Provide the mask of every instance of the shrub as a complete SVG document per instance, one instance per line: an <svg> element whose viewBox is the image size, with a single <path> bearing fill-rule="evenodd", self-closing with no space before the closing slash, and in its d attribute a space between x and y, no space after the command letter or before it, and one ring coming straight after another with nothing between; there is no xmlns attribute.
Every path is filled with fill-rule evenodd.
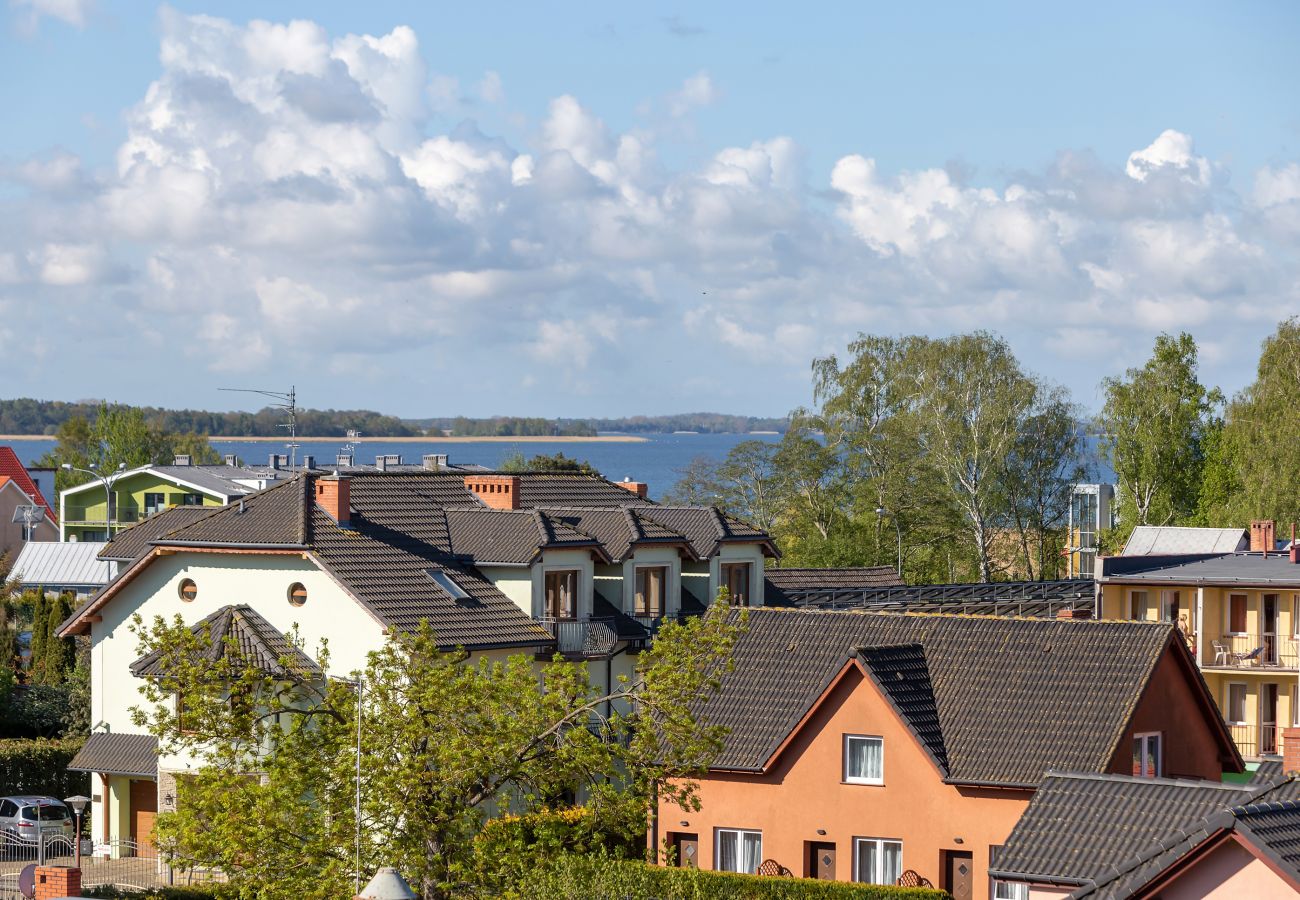
<svg viewBox="0 0 1300 900"><path fill-rule="evenodd" d="M84 889L82 896L104 900L224 900L235 896L218 887L168 887L152 889L145 891L123 889L104 885Z"/></svg>
<svg viewBox="0 0 1300 900"><path fill-rule="evenodd" d="M565 854L601 854L617 858L644 855L644 815L630 803L627 810L607 806L600 811L586 806L539 811L523 815L508 815L489 820L474 838L475 877L486 887L499 890L504 885L517 882L545 863Z"/></svg>
<svg viewBox="0 0 1300 900"><path fill-rule="evenodd" d="M89 774L67 771L67 766L84 743L84 739L50 740L18 739L14 740L0 740L0 795L25 794L49 795L61 798L76 794L88 794L90 787Z"/></svg>
<svg viewBox="0 0 1300 900"><path fill-rule="evenodd" d="M596 900L757 900L950 900L950 895L942 890L847 883L798 878L765 877L656 866L640 862L596 856L564 855L536 871L506 894L510 898L545 900L580 897Z"/></svg>

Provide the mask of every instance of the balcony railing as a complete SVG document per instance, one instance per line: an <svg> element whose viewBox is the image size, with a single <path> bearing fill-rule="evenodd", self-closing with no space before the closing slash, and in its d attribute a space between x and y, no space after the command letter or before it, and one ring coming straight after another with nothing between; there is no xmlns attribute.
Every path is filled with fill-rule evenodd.
<svg viewBox="0 0 1300 900"><path fill-rule="evenodd" d="M1210 641L1203 655L1204 665L1219 668L1265 668L1296 669L1300 663L1300 651L1296 637L1284 634L1248 634L1235 633L1222 635Z"/></svg>
<svg viewBox="0 0 1300 900"><path fill-rule="evenodd" d="M103 511L91 508L72 506L66 506L64 513L65 521L69 523L75 523L79 525L91 525L102 526L108 524ZM113 524L132 524L142 520L146 517L139 511L133 508L119 508L114 510L113 519Z"/></svg>
<svg viewBox="0 0 1300 900"><path fill-rule="evenodd" d="M1256 758L1280 754L1279 727L1275 724L1256 725L1240 724L1229 724L1230 732L1242 756L1248 758Z"/></svg>
<svg viewBox="0 0 1300 900"><path fill-rule="evenodd" d="M580 656L590 658L607 656L612 653L619 640L613 618L543 618L538 621L556 640L556 649L562 654L568 656Z"/></svg>

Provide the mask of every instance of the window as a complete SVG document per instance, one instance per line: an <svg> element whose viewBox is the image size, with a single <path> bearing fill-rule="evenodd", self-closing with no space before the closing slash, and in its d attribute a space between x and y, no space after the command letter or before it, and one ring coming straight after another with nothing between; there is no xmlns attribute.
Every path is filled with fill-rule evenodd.
<svg viewBox="0 0 1300 900"><path fill-rule="evenodd" d="M762 832L736 829L717 829L717 843L714 870L750 874L756 874L761 858Z"/></svg>
<svg viewBox="0 0 1300 900"><path fill-rule="evenodd" d="M545 573L545 593L546 617L556 619L577 619L577 605L576 600L579 574L578 570L556 570Z"/></svg>
<svg viewBox="0 0 1300 900"><path fill-rule="evenodd" d="M1297 702L1300 700L1300 691L1294 683L1290 688L1290 696L1291 722L1292 726L1300 726L1300 709Z"/></svg>
<svg viewBox="0 0 1300 900"><path fill-rule="evenodd" d="M1246 716L1247 684L1243 683L1229 683L1227 686L1225 718L1230 723L1241 724L1245 722Z"/></svg>
<svg viewBox="0 0 1300 900"><path fill-rule="evenodd" d="M5 800L0 803L0 817L11 818L17 814L17 806L13 801Z"/></svg>
<svg viewBox="0 0 1300 900"><path fill-rule="evenodd" d="M178 589L178 593L181 599L186 602L191 602L197 598L197 586L193 580L186 578L181 581Z"/></svg>
<svg viewBox="0 0 1300 900"><path fill-rule="evenodd" d="M464 600L469 598L469 594L445 572L437 569L430 569L425 571L430 579L455 600Z"/></svg>
<svg viewBox="0 0 1300 900"><path fill-rule="evenodd" d="M176 727L181 735L191 735L196 733L192 719L192 713L187 709L182 694L178 692L175 696L175 709Z"/></svg>
<svg viewBox="0 0 1300 900"><path fill-rule="evenodd" d="M1243 594L1230 594L1228 600L1228 632L1234 634L1245 634L1247 627L1247 596Z"/></svg>
<svg viewBox="0 0 1300 900"><path fill-rule="evenodd" d="M1146 620L1147 616L1148 600L1148 594L1146 590L1139 591L1135 590L1130 592L1130 618L1135 621L1141 621Z"/></svg>
<svg viewBox="0 0 1300 900"><path fill-rule="evenodd" d="M638 567L635 571L635 592L634 615L644 617L660 617L664 615L668 569L662 565L652 567Z"/></svg>
<svg viewBox="0 0 1300 900"><path fill-rule="evenodd" d="M1175 590L1161 591L1161 621L1168 622L1177 622L1180 614L1180 592Z"/></svg>
<svg viewBox="0 0 1300 900"><path fill-rule="evenodd" d="M1135 734L1133 749L1133 776L1152 778L1159 777L1161 773L1161 734L1157 733Z"/></svg>
<svg viewBox="0 0 1300 900"><path fill-rule="evenodd" d="M997 880L994 885L994 900L1028 900L1028 884L1024 882L1016 882Z"/></svg>
<svg viewBox="0 0 1300 900"><path fill-rule="evenodd" d="M165 497L163 493L145 493L143 502L145 515L150 516L162 511L165 507Z"/></svg>
<svg viewBox="0 0 1300 900"><path fill-rule="evenodd" d="M844 757L843 776L845 782L864 784L883 784L883 739L879 737L852 735L844 735Z"/></svg>
<svg viewBox="0 0 1300 900"><path fill-rule="evenodd" d="M288 603L295 607L301 607L306 604L307 596L307 589L300 583L293 583L289 588L287 594Z"/></svg>
<svg viewBox="0 0 1300 900"><path fill-rule="evenodd" d="M728 590L730 603L734 606L750 606L750 583L751 563L743 563L725 563L721 565L722 586Z"/></svg>
<svg viewBox="0 0 1300 900"><path fill-rule="evenodd" d="M888 885L894 885L902 871L902 845L900 841L869 838L854 838L853 877L855 882Z"/></svg>
<svg viewBox="0 0 1300 900"><path fill-rule="evenodd" d="M203 496L198 494L188 493L182 496L182 505L187 506L199 506L203 505Z"/></svg>

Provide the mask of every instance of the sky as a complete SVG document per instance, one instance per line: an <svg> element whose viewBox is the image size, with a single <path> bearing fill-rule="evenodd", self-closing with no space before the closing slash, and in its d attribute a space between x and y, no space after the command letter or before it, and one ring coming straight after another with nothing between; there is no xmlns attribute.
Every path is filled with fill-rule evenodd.
<svg viewBox="0 0 1300 900"><path fill-rule="evenodd" d="M251 406L218 388L296 389L303 406L374 409L399 415L613 416L707 410L774 416L810 401L810 360L843 351L857 333L944 335L983 328L1004 336L1028 371L1067 387L1085 412L1100 407L1100 380L1144 361L1157 333L1189 331L1200 344L1203 380L1234 393L1252 380L1261 341L1300 306L1300 5L1295 3L722 3L679 5L588 3L149 3L100 0L0 0L0 337L6 349L0 395L216 409Z"/></svg>

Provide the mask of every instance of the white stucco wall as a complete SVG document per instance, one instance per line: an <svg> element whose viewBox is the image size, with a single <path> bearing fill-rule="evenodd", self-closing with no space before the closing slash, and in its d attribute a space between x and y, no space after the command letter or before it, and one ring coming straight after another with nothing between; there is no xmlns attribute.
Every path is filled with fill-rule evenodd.
<svg viewBox="0 0 1300 900"><path fill-rule="evenodd" d="M533 605L533 575L530 567L495 567L481 566L478 570L526 614L532 615Z"/></svg>
<svg viewBox="0 0 1300 900"><path fill-rule="evenodd" d="M723 585L721 577L721 563L744 562L751 562L750 577L750 606L762 606L764 597L763 584L763 570L765 560L760 546L756 544L722 544L718 552L709 560L710 586L710 603L716 596L718 591Z"/></svg>
<svg viewBox="0 0 1300 900"><path fill-rule="evenodd" d="M635 569L640 566L668 566L668 575L666 587L666 615L674 615L680 610L680 594L681 560L678 550L674 547L648 546L639 546L634 552L622 565L622 577L623 583L621 609L629 615L635 615Z"/></svg>

